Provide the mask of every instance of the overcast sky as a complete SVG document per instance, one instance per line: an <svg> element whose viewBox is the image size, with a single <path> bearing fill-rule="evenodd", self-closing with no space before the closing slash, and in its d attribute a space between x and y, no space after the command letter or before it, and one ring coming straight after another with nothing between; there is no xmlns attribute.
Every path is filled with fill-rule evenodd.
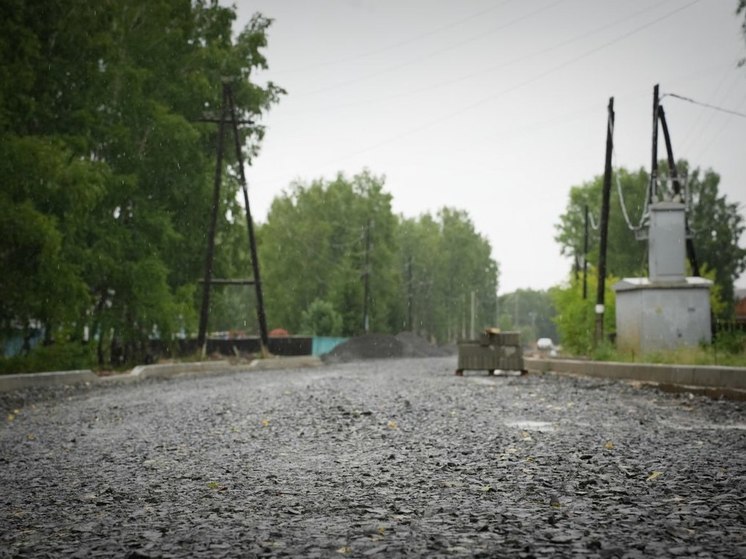
<svg viewBox="0 0 746 559"><path fill-rule="evenodd" d="M545 289L567 279L571 264L554 240L555 226L567 203L570 188L603 173L607 103L613 95L616 109L616 165L637 169L650 166L653 86L659 82L662 94L671 93L746 114L746 67L737 68L738 59L746 57L746 46L735 13L735 0L241 0L236 3L241 28L255 11L273 18L266 55L270 69L254 76L260 84L270 79L289 92L263 119L268 131L260 154L248 172L252 209L258 222L264 222L272 200L296 179L333 178L340 170L351 176L365 168L386 177L386 190L393 195L394 212L410 217L449 206L467 210L479 232L488 237L501 270L500 293L522 288ZM676 158L687 158L692 166L715 169L721 176L720 190L746 213L746 119L666 96L663 100ZM746 276L737 283L746 288Z"/></svg>

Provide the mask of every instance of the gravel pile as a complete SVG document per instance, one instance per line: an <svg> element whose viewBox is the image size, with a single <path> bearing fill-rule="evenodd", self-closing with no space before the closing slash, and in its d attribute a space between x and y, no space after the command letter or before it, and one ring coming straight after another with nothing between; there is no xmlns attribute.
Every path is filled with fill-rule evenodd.
<svg viewBox="0 0 746 559"><path fill-rule="evenodd" d="M627 383L528 375L523 377L453 376L454 357L445 358L369 360L305 370L243 372L217 376L0 395L0 557L464 557L670 557L733 558L746 556L746 404L644 390Z"/></svg>
<svg viewBox="0 0 746 559"><path fill-rule="evenodd" d="M369 334L352 338L337 346L331 351L321 357L324 361L332 363L355 361L363 359L377 359L411 357L437 357L449 355L449 351L431 344L426 340L411 332L403 332L395 336L384 334Z"/></svg>

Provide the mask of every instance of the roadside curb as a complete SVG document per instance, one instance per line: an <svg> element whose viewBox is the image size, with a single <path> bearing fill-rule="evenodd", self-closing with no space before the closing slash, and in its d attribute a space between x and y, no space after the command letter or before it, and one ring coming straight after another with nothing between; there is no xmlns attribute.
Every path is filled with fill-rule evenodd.
<svg viewBox="0 0 746 559"><path fill-rule="evenodd" d="M82 384L97 384L130 383L152 378L167 379L185 375L207 375L228 372L291 369L322 366L322 362L318 357L310 356L298 357L275 357L235 365L225 360L188 363L180 363L138 366L126 373L100 377L90 370L63 371L0 375L0 393L36 387Z"/></svg>
<svg viewBox="0 0 746 559"><path fill-rule="evenodd" d="M746 368L735 367L647 364L589 361L582 360L529 358L524 359L525 368L532 373L553 373L567 375L576 375L600 378L637 381L658 386L663 389L697 391L712 394L718 394L739 399L746 399Z"/></svg>
<svg viewBox="0 0 746 559"><path fill-rule="evenodd" d="M100 379L92 370L74 370L72 371L62 371L18 374L0 375L0 392L6 392L33 387L55 386L84 383L95 383Z"/></svg>

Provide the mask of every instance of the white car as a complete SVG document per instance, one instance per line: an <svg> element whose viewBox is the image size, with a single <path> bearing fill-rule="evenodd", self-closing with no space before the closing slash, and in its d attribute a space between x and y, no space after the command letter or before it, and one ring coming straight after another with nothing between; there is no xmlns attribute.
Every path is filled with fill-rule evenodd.
<svg viewBox="0 0 746 559"><path fill-rule="evenodd" d="M550 350L554 348L554 344L550 338L539 338L536 343L537 349L542 350Z"/></svg>

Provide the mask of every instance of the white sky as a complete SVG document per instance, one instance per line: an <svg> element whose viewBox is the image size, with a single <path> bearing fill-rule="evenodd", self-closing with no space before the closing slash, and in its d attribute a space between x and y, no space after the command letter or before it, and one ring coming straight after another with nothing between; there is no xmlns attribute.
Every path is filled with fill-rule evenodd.
<svg viewBox="0 0 746 559"><path fill-rule="evenodd" d="M522 288L544 289L566 280L572 262L560 256L554 227L568 202L569 188L603 173L607 103L615 97L617 165L635 169L650 166L653 87L746 114L746 67L736 68L746 49L732 0L237 0L238 29L257 11L274 19L265 51L270 69L254 77L260 84L270 79L289 92L264 119L268 131L260 154L248 171L252 209L256 220L263 223L272 200L295 179L333 178L339 170L351 176L365 168L386 177L386 190L393 195L394 212L411 217L449 205L468 211L478 231L488 237L501 270L500 293ZM693 167L712 168L721 175L720 192L746 212L746 118L718 112L669 97L663 100L676 158L687 158ZM659 157L666 156L661 135Z"/></svg>

